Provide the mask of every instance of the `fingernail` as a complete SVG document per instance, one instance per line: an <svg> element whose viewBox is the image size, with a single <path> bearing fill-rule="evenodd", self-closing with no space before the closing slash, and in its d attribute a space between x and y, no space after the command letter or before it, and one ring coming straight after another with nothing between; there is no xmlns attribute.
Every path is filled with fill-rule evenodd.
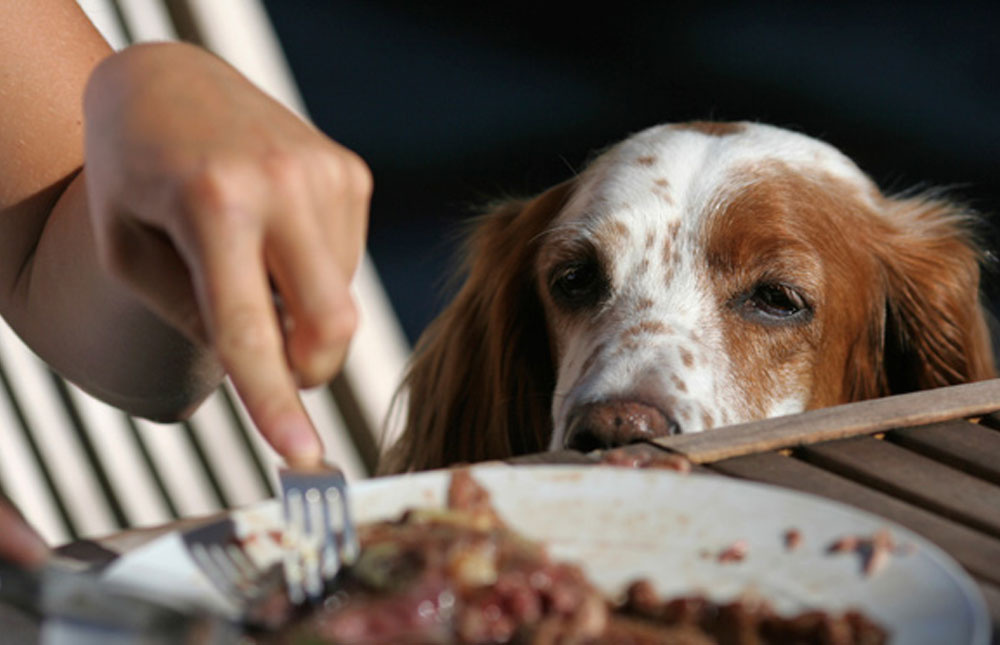
<svg viewBox="0 0 1000 645"><path fill-rule="evenodd" d="M322 459L322 445L314 429L308 422L300 421L287 422L282 429L281 436L281 445L278 450L288 461L300 464L314 463Z"/></svg>

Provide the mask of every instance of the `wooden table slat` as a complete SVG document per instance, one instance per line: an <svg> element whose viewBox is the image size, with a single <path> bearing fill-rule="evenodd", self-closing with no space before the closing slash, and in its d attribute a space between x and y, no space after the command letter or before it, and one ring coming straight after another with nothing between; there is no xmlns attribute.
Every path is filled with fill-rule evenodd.
<svg viewBox="0 0 1000 645"><path fill-rule="evenodd" d="M965 420L953 420L930 425L892 431L886 434L886 439L965 472L1000 485L1000 432Z"/></svg>
<svg viewBox="0 0 1000 645"><path fill-rule="evenodd" d="M749 454L879 432L899 428L928 424L951 419L976 417L1000 410L1000 379L989 380L885 397L809 411L803 413L768 419L697 433L658 438L655 442L670 450L684 455L694 462L703 463Z"/></svg>
<svg viewBox="0 0 1000 645"><path fill-rule="evenodd" d="M803 459L856 481L996 536L1000 538L1000 487L982 480L891 443L870 437L858 437L804 447L795 453Z"/></svg>
<svg viewBox="0 0 1000 645"><path fill-rule="evenodd" d="M883 517L908 528L928 539L946 551L973 574L1000 586L1000 540L948 519L800 460L775 453L762 453L718 462L711 465L712 469L727 475L781 486L825 497L848 504Z"/></svg>

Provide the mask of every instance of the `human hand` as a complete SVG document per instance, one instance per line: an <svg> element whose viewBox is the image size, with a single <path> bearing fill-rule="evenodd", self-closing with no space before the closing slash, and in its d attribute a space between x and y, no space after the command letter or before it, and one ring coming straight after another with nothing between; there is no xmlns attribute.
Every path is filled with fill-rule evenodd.
<svg viewBox="0 0 1000 645"><path fill-rule="evenodd" d="M195 341L211 345L262 434L280 454L293 461L310 462L320 458L321 446L296 390L329 380L342 364L357 318L348 287L363 248L372 183L368 168L358 156L330 140L264 94L224 62L195 47L177 44L135 46L104 61L92 75L85 97L85 175L92 223L102 264L134 290L150 308ZM276 311L271 287L281 299L283 316Z"/></svg>
<svg viewBox="0 0 1000 645"><path fill-rule="evenodd" d="M24 520L16 509L0 494L0 559L31 567L41 565L49 555L48 549L44 542Z"/></svg>

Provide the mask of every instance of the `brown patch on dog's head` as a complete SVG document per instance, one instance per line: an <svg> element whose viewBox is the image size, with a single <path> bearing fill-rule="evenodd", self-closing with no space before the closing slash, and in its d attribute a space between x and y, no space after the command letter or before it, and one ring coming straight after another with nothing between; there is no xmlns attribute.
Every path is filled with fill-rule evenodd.
<svg viewBox="0 0 1000 645"><path fill-rule="evenodd" d="M461 462L474 462L541 450L545 447L551 427L550 406L555 377L543 309L536 290L535 259L542 235L571 196L576 182L570 181L555 187L533 200L506 203L478 221L466 245L466 279L457 296L421 337L404 382L410 401L421 401L421 405L411 405L402 436L383 459L379 472L396 472L434 468Z"/></svg>
<svg viewBox="0 0 1000 645"><path fill-rule="evenodd" d="M719 199L719 214L708 221L704 238L711 285L724 311L723 331L730 362L738 380L745 385L745 403L753 415L765 416L766 402L781 398L783 383L805 384L810 396L805 408L816 408L900 392L992 377L991 354L978 301L978 255L953 207L923 200L884 200L878 205L856 186L830 176L800 173L778 163L746 170L754 179L738 182L744 187ZM789 298L805 307L788 317L767 315L767 300Z"/></svg>
<svg viewBox="0 0 1000 645"><path fill-rule="evenodd" d="M681 130L693 131L710 136L721 137L733 135L742 133L745 129L745 124L738 122L693 121L685 123L677 124L673 126L674 129Z"/></svg>

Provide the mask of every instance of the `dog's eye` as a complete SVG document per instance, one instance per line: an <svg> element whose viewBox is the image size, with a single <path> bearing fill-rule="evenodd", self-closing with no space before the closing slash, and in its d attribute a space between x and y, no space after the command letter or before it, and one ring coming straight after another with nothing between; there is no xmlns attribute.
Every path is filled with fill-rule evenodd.
<svg viewBox="0 0 1000 645"><path fill-rule="evenodd" d="M603 288L603 283L599 267L595 261L571 262L561 266L554 272L550 288L553 298L561 305L572 308L578 308L594 304L600 299Z"/></svg>
<svg viewBox="0 0 1000 645"><path fill-rule="evenodd" d="M811 317L812 310L803 296L793 288L784 284L770 283L762 283L755 286L745 297L740 299L744 315L765 322L804 321Z"/></svg>

